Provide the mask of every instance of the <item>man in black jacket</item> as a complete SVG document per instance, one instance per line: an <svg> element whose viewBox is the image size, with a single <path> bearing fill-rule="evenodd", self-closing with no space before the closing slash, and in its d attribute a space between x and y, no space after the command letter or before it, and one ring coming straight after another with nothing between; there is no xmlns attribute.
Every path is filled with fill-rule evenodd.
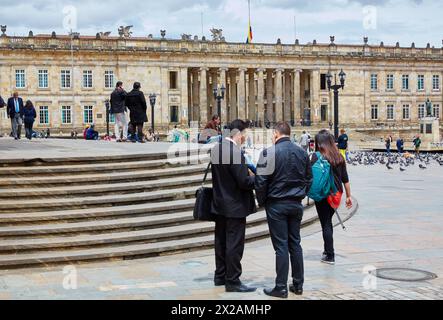
<svg viewBox="0 0 443 320"><path fill-rule="evenodd" d="M256 208L253 192L254 184L254 177L250 176L245 158L242 152L241 147L245 140L244 134L248 124L241 120L234 120L229 127L229 134L225 133L221 143L217 144L212 150L211 154L212 168L213 194L212 213L216 215L215 242L216 270L214 280L216 286L225 286L227 292L252 292L256 290L245 285L240 281L242 270L241 260L243 256L245 241L246 217L255 212Z"/></svg>
<svg viewBox="0 0 443 320"><path fill-rule="evenodd" d="M8 99L7 108L7 112L8 116L11 120L12 131L14 136L15 140L19 140L21 137L21 129L23 124L24 112L24 106L23 99L19 97L18 92L14 92L12 97Z"/></svg>
<svg viewBox="0 0 443 320"><path fill-rule="evenodd" d="M143 131L143 127L144 123L148 121L147 114L146 115L147 107L146 100L143 92L140 90L141 86L139 82L135 82L133 86L133 90L126 95L125 101L126 105L130 111L130 117L132 129L132 136L134 137L137 130L138 139L141 143L145 142Z"/></svg>
<svg viewBox="0 0 443 320"><path fill-rule="evenodd" d="M127 141L128 133L128 121L125 113L127 109L125 105L125 101L126 93L123 88L123 84L120 80L116 85L116 89L112 92L110 101L111 107L111 112L115 117L115 135L118 142L124 141L123 142Z"/></svg>
<svg viewBox="0 0 443 320"><path fill-rule="evenodd" d="M303 215L303 208L302 201L307 195L312 183L312 171L308 153L290 141L291 130L288 124L284 122L278 122L274 129L274 146L264 151L261 155L257 168L257 175L255 181L256 194L260 207L265 205L272 242L276 253L276 285L274 289L264 289L265 294L275 297L288 298L288 290L289 256L291 261L293 284L289 290L298 295L303 294L304 275L303 254L301 246L300 228Z"/></svg>

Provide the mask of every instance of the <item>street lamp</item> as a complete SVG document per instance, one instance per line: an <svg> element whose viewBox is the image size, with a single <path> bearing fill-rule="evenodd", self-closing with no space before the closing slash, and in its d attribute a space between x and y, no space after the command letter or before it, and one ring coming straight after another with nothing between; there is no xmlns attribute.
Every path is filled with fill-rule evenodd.
<svg viewBox="0 0 443 320"><path fill-rule="evenodd" d="M223 84L220 89L216 86L213 90L214 98L217 102L217 112L220 119L220 124L222 120L222 118L221 101L225 98L226 88Z"/></svg>
<svg viewBox="0 0 443 320"><path fill-rule="evenodd" d="M151 119L152 125L151 123L152 129L153 135L154 133L155 125L154 121L155 117L154 113L155 111L155 107L157 95L154 93L155 94L151 94L149 97L151 108Z"/></svg>
<svg viewBox="0 0 443 320"><path fill-rule="evenodd" d="M339 135L339 130L338 125L339 127L339 91L340 89L344 89L345 86L346 76L345 72L342 69L339 74L339 78L340 84L337 83L337 75L334 76L335 80L335 84L333 86L332 84L332 75L329 71L326 77L329 92L330 91L333 90L334 92L334 134L336 139L338 139Z"/></svg>

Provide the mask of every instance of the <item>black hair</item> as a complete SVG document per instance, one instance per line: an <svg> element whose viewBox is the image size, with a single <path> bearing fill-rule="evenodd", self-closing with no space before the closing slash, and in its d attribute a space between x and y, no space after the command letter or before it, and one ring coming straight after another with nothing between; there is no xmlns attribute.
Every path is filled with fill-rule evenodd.
<svg viewBox="0 0 443 320"><path fill-rule="evenodd" d="M135 82L133 86L133 89L137 90L141 88L141 84L139 82Z"/></svg>

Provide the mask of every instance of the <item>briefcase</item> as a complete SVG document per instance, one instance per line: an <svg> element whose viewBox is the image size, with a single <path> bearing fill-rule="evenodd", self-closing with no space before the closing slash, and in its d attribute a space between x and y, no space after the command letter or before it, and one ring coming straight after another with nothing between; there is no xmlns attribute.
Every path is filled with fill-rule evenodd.
<svg viewBox="0 0 443 320"><path fill-rule="evenodd" d="M213 188L204 187L205 181L206 183L207 176L211 167L211 163L210 162L206 170L202 185L196 192L196 201L193 212L194 220L199 221L210 221L214 222L216 220L216 216L211 213L212 202L213 198Z"/></svg>

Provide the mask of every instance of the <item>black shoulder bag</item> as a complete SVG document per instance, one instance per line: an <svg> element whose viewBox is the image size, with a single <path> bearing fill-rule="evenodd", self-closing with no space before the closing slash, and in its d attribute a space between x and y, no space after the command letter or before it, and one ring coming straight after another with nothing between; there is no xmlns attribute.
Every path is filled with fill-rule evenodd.
<svg viewBox="0 0 443 320"><path fill-rule="evenodd" d="M214 222L216 220L216 216L211 213L211 209L213 197L213 189L211 188L204 187L208 174L212 164L210 162L207 167L201 187L196 191L196 202L194 208L193 215L195 220L200 221L210 221Z"/></svg>

